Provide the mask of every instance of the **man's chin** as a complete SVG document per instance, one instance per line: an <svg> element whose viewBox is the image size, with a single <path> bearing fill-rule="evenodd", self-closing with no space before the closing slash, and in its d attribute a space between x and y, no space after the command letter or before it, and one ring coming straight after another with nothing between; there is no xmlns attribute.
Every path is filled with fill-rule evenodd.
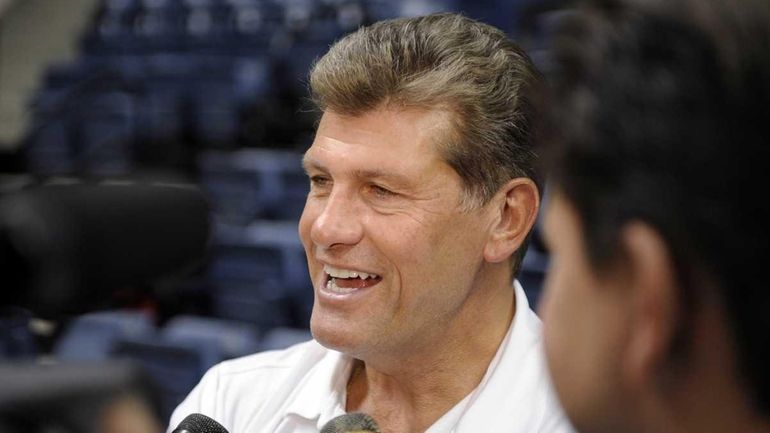
<svg viewBox="0 0 770 433"><path fill-rule="evenodd" d="M315 340L320 344L326 348L354 356L361 351L362 346L366 344L365 339L358 333L353 331L350 326L344 327L336 326L321 320L317 320L314 315L310 323L310 330Z"/></svg>

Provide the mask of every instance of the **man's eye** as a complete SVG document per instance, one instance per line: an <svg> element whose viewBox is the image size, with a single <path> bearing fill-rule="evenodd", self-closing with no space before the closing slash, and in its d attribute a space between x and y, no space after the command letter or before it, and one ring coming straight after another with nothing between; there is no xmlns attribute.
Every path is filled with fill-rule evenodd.
<svg viewBox="0 0 770 433"><path fill-rule="evenodd" d="M310 178L310 182L312 187L324 187L328 186L331 182L332 181L328 178L323 176L311 176Z"/></svg>
<svg viewBox="0 0 770 433"><path fill-rule="evenodd" d="M371 190L377 197L382 198L386 198L395 195L395 193L389 190L388 189L378 185L372 184L370 187Z"/></svg>

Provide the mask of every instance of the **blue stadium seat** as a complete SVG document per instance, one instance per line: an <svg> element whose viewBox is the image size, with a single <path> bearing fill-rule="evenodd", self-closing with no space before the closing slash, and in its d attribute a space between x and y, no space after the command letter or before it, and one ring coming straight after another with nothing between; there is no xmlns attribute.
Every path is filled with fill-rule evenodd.
<svg viewBox="0 0 770 433"><path fill-rule="evenodd" d="M142 108L136 111L136 142L141 147L147 146L146 150L143 149L140 153L161 153L168 149L156 148L158 146L169 146L184 141L184 127L183 108L179 96L172 93L150 91L137 96L136 105Z"/></svg>
<svg viewBox="0 0 770 433"><path fill-rule="evenodd" d="M296 221L271 221L259 220L246 227L218 224L214 234L214 248L208 274L217 314L228 318L251 321L263 329L279 326L301 326L307 323L308 303L312 306L312 289L308 278L304 252L298 238Z"/></svg>
<svg viewBox="0 0 770 433"><path fill-rule="evenodd" d="M2 307L0 310L0 360L11 360L30 359L38 354L38 346L34 336L30 329L30 322L32 315L29 311L15 307Z"/></svg>
<svg viewBox="0 0 770 433"><path fill-rule="evenodd" d="M290 325L291 318L288 308L289 292L282 283L283 263L283 250L278 245L251 243L243 242L234 246L220 243L214 247L214 254L208 272L214 311L217 316L230 319L248 321L263 329Z"/></svg>
<svg viewBox="0 0 770 433"><path fill-rule="evenodd" d="M209 193L215 213L225 222L240 224L246 224L257 219L270 217L299 216L300 203L304 204L306 187L302 188L301 183L307 184L300 170L300 156L294 152L259 150L243 150L235 152L206 151L200 155L201 181L204 189ZM286 202L287 198L292 199L291 203Z"/></svg>
<svg viewBox="0 0 770 433"><path fill-rule="evenodd" d="M458 10L458 1L450 0L401 0L400 5L399 16L419 16L442 12L453 11Z"/></svg>
<svg viewBox="0 0 770 433"><path fill-rule="evenodd" d="M214 237L217 243L225 245L265 245L274 248L279 248L283 251L290 251L283 256L284 264L290 263L289 267L285 267L281 272L297 273L296 262L296 255L302 249L297 228L297 221L279 220L255 220L247 226L239 226L216 223Z"/></svg>
<svg viewBox="0 0 770 433"><path fill-rule="evenodd" d="M281 198L274 201L269 208L268 215L272 218L280 220L287 220L298 221L303 211L309 189L309 182L304 172L300 169L296 170L289 169L279 173L280 178L282 194Z"/></svg>
<svg viewBox="0 0 770 433"><path fill-rule="evenodd" d="M277 28L283 25L284 13L283 9L278 3L270 1L242 1L233 1L233 12L232 19L230 23L232 27L230 33L238 36L251 44L263 45L265 49L270 36Z"/></svg>
<svg viewBox="0 0 770 433"><path fill-rule="evenodd" d="M329 45L334 41L333 37L327 40L321 39L313 41L305 41L301 40L293 41L291 45L282 53L276 55L278 60L284 65L286 72L286 76L281 77L282 83L278 85L286 86L288 90L301 95L305 93L310 69L314 62L324 54L328 49Z"/></svg>
<svg viewBox="0 0 770 433"><path fill-rule="evenodd" d="M227 244L216 240L213 248L215 252L215 257L209 267L209 277L215 281L236 281L255 282L269 280L279 281L283 272L283 251L280 246L268 243L246 242L235 244Z"/></svg>
<svg viewBox="0 0 770 433"><path fill-rule="evenodd" d="M107 359L116 342L122 339L153 335L155 331L151 318L147 313L140 311L105 311L90 313L77 317L68 325L65 331L55 344L54 354L59 360L76 361L98 361Z"/></svg>
<svg viewBox="0 0 770 433"><path fill-rule="evenodd" d="M292 326L304 328L308 327L314 301L314 293L313 286L308 274L307 261L305 251L301 244L291 244L287 243L284 247L284 276L285 286L288 293L289 307L292 319Z"/></svg>
<svg viewBox="0 0 770 433"><path fill-rule="evenodd" d="M247 321L262 331L276 327L293 325L286 289L272 281L247 283L237 282L220 282L212 283L213 313L218 317L231 320Z"/></svg>
<svg viewBox="0 0 770 433"><path fill-rule="evenodd" d="M172 411L184 398L200 380L206 370L222 359L221 354L215 346L202 345L192 341L169 341L155 336L147 337L125 338L117 341L111 352L111 358L118 359L130 360L142 367L155 384L160 393L162 410L164 419L168 419Z"/></svg>
<svg viewBox="0 0 770 433"><path fill-rule="evenodd" d="M273 163L265 164L261 171L271 178L271 185L274 185L276 193L269 197L269 201L266 205L266 215L269 219L299 221L309 190L309 181L301 165L301 157L298 153L286 152L273 152L275 156Z"/></svg>
<svg viewBox="0 0 770 433"><path fill-rule="evenodd" d="M244 105L267 98L272 95L271 78L272 71L269 59L265 57L252 56L248 58L238 58L233 65L233 77L234 91L239 105Z"/></svg>
<svg viewBox="0 0 770 433"><path fill-rule="evenodd" d="M125 93L112 92L98 94L82 101L84 106L78 113L78 130L77 153L82 165L87 167L87 172L101 176L114 175L125 175L130 172L133 162L132 147L135 140L135 102L133 96Z"/></svg>
<svg viewBox="0 0 770 433"><path fill-rule="evenodd" d="M400 16L400 2L387 0L364 0L363 3L366 23L371 23L382 20L394 18Z"/></svg>
<svg viewBox="0 0 770 433"><path fill-rule="evenodd" d="M257 351L260 338L260 334L256 327L249 323L208 317L185 315L180 315L171 318L161 330L162 336L169 341L196 341L202 344L218 346L222 354L223 358L227 359L247 355Z"/></svg>
<svg viewBox="0 0 770 433"><path fill-rule="evenodd" d="M191 110L192 114L192 132L198 142L207 147L224 148L234 148L238 137L239 118L237 101L234 92L234 86L232 82L212 82L204 82L197 86L198 90L192 98Z"/></svg>
<svg viewBox="0 0 770 433"><path fill-rule="evenodd" d="M264 212L264 201L261 193L263 180L261 176L257 173L247 171L219 172L204 171L201 176L201 183L210 198L213 210L217 218L222 221L239 224L245 224L261 216Z"/></svg>
<svg viewBox="0 0 770 433"><path fill-rule="evenodd" d="M309 330L305 329L279 327L268 331L264 336L260 346L260 351L278 350L287 348L287 347L313 339L313 337Z"/></svg>
<svg viewBox="0 0 770 433"><path fill-rule="evenodd" d="M470 17L484 22L494 26L509 34L510 35L516 24L516 10L521 6L522 0L511 2L504 2L497 0L453 0L444 2L450 9L460 11Z"/></svg>
<svg viewBox="0 0 770 433"><path fill-rule="evenodd" d="M114 12L118 12L132 9L140 7L140 0L103 0L102 5L106 10Z"/></svg>

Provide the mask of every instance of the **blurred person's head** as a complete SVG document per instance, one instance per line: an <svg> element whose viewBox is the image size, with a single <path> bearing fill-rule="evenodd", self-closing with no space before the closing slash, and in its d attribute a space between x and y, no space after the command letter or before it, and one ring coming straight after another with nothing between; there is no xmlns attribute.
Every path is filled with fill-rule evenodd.
<svg viewBox="0 0 770 433"><path fill-rule="evenodd" d="M765 289L764 261L770 256L770 203L761 192L770 179L769 125L764 117L770 102L770 3L764 0L686 0L658 2L598 1L567 16L553 40L555 73L550 105L555 134L548 139L550 201L546 208L545 235L553 256L542 307L547 356L555 387L568 415L580 432L655 431L767 431L770 414L770 292Z"/></svg>
<svg viewBox="0 0 770 433"><path fill-rule="evenodd" d="M322 113L314 143L304 156L312 187L299 227L317 294L311 324L314 334L322 343L351 352L362 352L375 348L393 352L430 340L443 329L479 319L480 313L500 296L512 297L510 283L517 271L539 204L533 133L534 108L530 99L539 77L525 53L499 30L453 13L385 21L358 30L339 41L314 66L310 76L311 95ZM342 298L360 288L356 302L334 302L318 294L328 285ZM347 278L343 278L350 270L368 278Z"/></svg>
<svg viewBox="0 0 770 433"><path fill-rule="evenodd" d="M99 419L99 424L96 431L103 433L160 433L164 430L160 421L161 417L154 411L152 406L144 399L139 396L131 394L126 394L115 397L105 406Z"/></svg>

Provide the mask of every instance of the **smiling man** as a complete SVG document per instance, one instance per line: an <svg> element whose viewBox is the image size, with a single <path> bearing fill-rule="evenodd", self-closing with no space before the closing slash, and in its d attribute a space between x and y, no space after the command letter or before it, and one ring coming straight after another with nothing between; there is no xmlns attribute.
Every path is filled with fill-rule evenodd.
<svg viewBox="0 0 770 433"><path fill-rule="evenodd" d="M190 412L203 412L219 421L232 432L318 432L330 419L347 412L368 412L387 433L569 432L552 395L540 351L539 323L515 278L538 210L539 194L535 165L532 94L539 78L528 57L499 30L455 14L441 15L386 21L358 31L339 41L313 68L310 79L312 95L322 114L314 141L302 161L312 184L299 227L316 293L310 326L315 340L288 349L230 361L212 369L174 415L171 425Z"/></svg>

